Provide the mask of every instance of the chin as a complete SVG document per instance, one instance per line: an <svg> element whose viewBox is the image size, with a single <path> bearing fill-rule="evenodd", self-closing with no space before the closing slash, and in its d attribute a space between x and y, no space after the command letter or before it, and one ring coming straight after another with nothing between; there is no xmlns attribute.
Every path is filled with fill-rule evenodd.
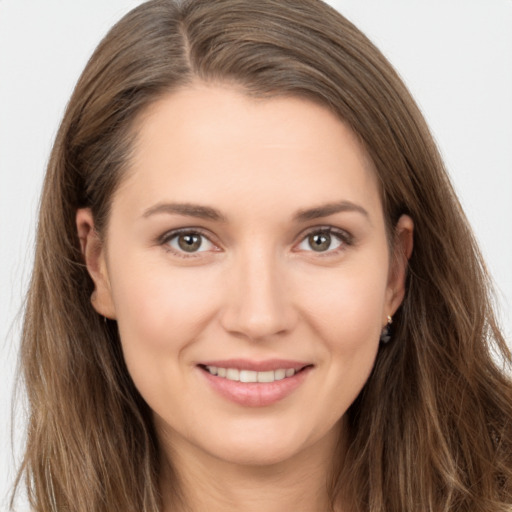
<svg viewBox="0 0 512 512"><path fill-rule="evenodd" d="M223 435L221 443L212 443L203 447L215 457L229 463L245 466L272 466L294 460L307 455L316 445L321 445L326 441L330 444L333 437L327 432L321 434L317 431L315 436L306 429L292 430L294 429L281 426L273 428L268 427L257 432L252 432L248 429L241 429L236 432L232 431Z"/></svg>
<svg viewBox="0 0 512 512"><path fill-rule="evenodd" d="M217 453L216 457L228 463L243 466L251 466L260 467L276 465L283 463L292 459L303 451L303 447L284 446L279 443L270 443L248 446L246 441L243 446L231 444L228 449Z"/></svg>

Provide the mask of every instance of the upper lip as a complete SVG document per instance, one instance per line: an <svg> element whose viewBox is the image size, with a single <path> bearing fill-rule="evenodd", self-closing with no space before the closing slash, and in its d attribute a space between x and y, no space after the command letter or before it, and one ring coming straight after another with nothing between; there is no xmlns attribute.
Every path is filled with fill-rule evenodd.
<svg viewBox="0 0 512 512"><path fill-rule="evenodd" d="M229 359L225 360L212 360L198 362L199 366L212 366L224 368L233 368L241 370L246 370L262 372L267 371L292 368L296 370L299 370L307 366L312 366L312 364L307 362L293 360L279 359L256 360L240 359Z"/></svg>

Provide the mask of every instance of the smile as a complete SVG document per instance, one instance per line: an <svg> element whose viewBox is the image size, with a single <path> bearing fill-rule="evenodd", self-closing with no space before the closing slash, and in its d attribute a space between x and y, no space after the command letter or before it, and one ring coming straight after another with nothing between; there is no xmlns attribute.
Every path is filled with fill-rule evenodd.
<svg viewBox="0 0 512 512"><path fill-rule="evenodd" d="M239 359L231 359L231 360L203 362L197 365L211 389L225 399L239 405L247 407L262 407L271 405L281 401L301 387L315 366L309 363L285 360L250 361Z"/></svg>
<svg viewBox="0 0 512 512"><path fill-rule="evenodd" d="M204 368L212 375L234 381L245 383L270 383L292 377L299 371L294 368L282 368L274 370L264 371L240 370L236 368L228 368L212 366L205 366Z"/></svg>

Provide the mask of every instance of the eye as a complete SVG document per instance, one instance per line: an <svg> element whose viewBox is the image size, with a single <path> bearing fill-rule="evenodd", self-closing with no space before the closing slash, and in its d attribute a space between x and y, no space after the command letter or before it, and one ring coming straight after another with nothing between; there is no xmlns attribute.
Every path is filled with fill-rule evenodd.
<svg viewBox="0 0 512 512"><path fill-rule="evenodd" d="M190 253L188 254L214 250L216 247L206 236L196 231L182 231L180 232L170 233L164 238L163 243L170 247L174 252L181 253Z"/></svg>
<svg viewBox="0 0 512 512"><path fill-rule="evenodd" d="M302 240L298 246L298 250L320 252L318 253L335 251L344 245L349 245L350 243L349 235L341 231L335 230L332 228L322 228L311 232Z"/></svg>

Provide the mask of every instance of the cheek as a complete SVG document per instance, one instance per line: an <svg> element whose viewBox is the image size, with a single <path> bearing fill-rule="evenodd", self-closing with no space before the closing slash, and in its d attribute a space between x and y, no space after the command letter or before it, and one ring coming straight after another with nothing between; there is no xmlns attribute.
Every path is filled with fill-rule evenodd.
<svg viewBox="0 0 512 512"><path fill-rule="evenodd" d="M322 390L313 402L318 408L318 414L326 414L326 424L333 424L343 415L362 389L372 370L378 349L386 294L387 274L385 261L373 266L364 266L364 270L359 271L355 266L327 275L323 278L317 274L308 285L309 293L303 293L302 302L307 306L303 311L303 315L319 343L317 347L320 362L325 363L325 378L322 382ZM317 290L316 294L310 291Z"/></svg>
<svg viewBox="0 0 512 512"><path fill-rule="evenodd" d="M354 264L348 265L322 273L317 272L311 275L300 289L298 302L302 303L304 313L312 324L324 333L325 337L333 342L335 347L350 349L353 344L355 349L367 340L373 340L379 336L386 303L387 275L386 261L380 262L376 261L371 264Z"/></svg>
<svg viewBox="0 0 512 512"><path fill-rule="evenodd" d="M125 259L118 258L111 280L118 326L124 358L131 377L140 393L153 410L166 410L169 402L180 404L180 394L186 379L190 378L184 361L187 348L202 336L215 313L215 290L219 288L216 277L199 268L178 270L160 262L152 265L148 258L141 259L131 256Z"/></svg>
<svg viewBox="0 0 512 512"><path fill-rule="evenodd" d="M132 346L134 350L141 350L140 356L158 357L167 351L173 353L182 349L197 336L215 313L213 305L215 301L216 276L198 267L194 268L176 269L160 261L154 264L146 259L133 257L117 264L111 279L114 303L123 347L127 352Z"/></svg>

